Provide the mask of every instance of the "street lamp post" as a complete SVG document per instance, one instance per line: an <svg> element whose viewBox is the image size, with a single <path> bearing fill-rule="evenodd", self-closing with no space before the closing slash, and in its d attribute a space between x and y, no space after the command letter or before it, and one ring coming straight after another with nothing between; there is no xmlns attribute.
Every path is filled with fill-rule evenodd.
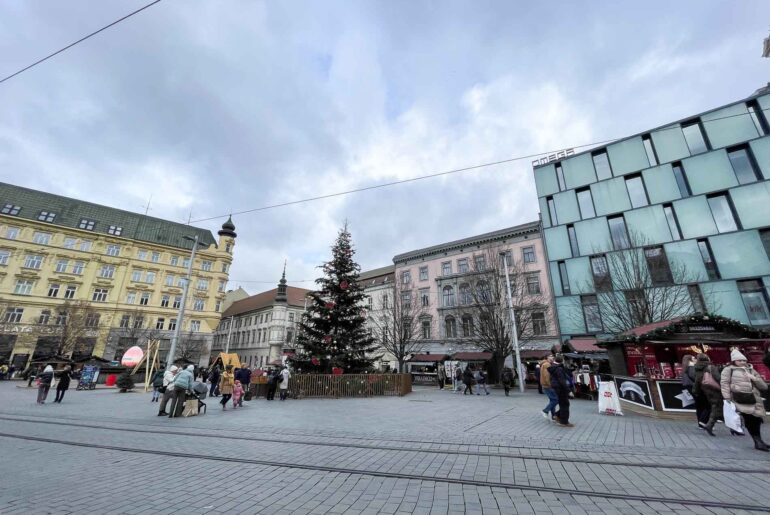
<svg viewBox="0 0 770 515"><path fill-rule="evenodd" d="M171 342L168 356L166 362L170 367L173 363L177 345L182 327L187 297L191 280L192 280L192 268L198 244L199 236L197 235L193 238L185 235L184 239L193 241L190 258L187 269L187 275L185 281L181 302L177 317L177 322Z"/></svg>
<svg viewBox="0 0 770 515"><path fill-rule="evenodd" d="M522 394L524 391L524 379L521 364L520 351L519 347L515 311L513 307L508 268L508 258L506 253L502 252L500 254L503 258L505 269L506 285L509 313L512 326L511 334L512 340L512 344L515 354L516 363L514 364L516 372L519 377L519 389Z"/></svg>
<svg viewBox="0 0 770 515"><path fill-rule="evenodd" d="M230 343L232 331L232 327L234 322L234 315L229 318L231 319L230 320L228 326L228 332L226 341L225 354L228 354L229 352Z"/></svg>

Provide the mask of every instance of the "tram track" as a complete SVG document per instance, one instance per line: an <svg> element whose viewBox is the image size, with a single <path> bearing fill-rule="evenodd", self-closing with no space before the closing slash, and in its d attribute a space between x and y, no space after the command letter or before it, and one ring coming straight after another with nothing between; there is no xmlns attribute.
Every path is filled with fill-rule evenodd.
<svg viewBox="0 0 770 515"><path fill-rule="evenodd" d="M0 432L0 437L42 443L62 445L127 453L221 462L334 473L350 474L393 479L413 480L493 488L515 489L516 490L598 498L614 499L652 503L674 504L731 510L747 510L770 513L770 507L766 506L694 499L682 499L609 492L599 492L544 486L537 486L462 478L451 478L402 473L358 469L312 464L304 464L247 458L231 457L131 447L126 447L17 434L4 432Z"/></svg>
<svg viewBox="0 0 770 515"><path fill-rule="evenodd" d="M661 463L631 463L627 461L555 456L532 456L510 453L448 449L430 449L377 444L344 443L315 440L300 441L276 437L198 433L196 432L165 429L161 430L118 427L72 422L64 422L60 420L38 420L21 417L7 416L0 416L0 419L24 423L74 427L90 429L146 434L183 436L199 438L288 444L292 445L388 451L463 456L494 457L498 458L584 464L618 466L634 468L682 470L693 472L697 471L720 472L735 474L770 474L770 461L766 468L727 467L703 467ZM532 447L521 446L531 450ZM636 455L643 456L642 452Z"/></svg>

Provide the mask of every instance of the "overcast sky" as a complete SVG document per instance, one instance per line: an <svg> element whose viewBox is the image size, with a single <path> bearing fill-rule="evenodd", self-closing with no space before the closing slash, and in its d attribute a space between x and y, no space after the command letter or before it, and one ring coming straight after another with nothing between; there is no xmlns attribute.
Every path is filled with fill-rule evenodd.
<svg viewBox="0 0 770 515"><path fill-rule="evenodd" d="M561 2L408 1L290 2L166 0L56 57L0 85L0 180L142 213L152 194L150 215L177 221L225 216L196 224L216 232L228 213L442 171L625 136L740 99L770 81L770 60L759 57L770 19L770 1L732 1ZM341 224L347 218L363 269L389 265L395 254L538 219L538 210L530 159L519 162L305 204L234 216L238 237L230 284L256 293L273 287L287 258L289 280L315 279ZM0 3L0 76L4 76L149 2L26 1Z"/></svg>

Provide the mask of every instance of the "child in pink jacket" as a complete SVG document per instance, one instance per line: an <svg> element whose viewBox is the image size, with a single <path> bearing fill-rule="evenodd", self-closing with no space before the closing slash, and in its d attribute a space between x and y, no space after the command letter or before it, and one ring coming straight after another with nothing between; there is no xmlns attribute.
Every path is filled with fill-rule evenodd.
<svg viewBox="0 0 770 515"><path fill-rule="evenodd" d="M240 381L236 380L234 384L232 396L233 408L235 409L238 405L241 397L244 391Z"/></svg>

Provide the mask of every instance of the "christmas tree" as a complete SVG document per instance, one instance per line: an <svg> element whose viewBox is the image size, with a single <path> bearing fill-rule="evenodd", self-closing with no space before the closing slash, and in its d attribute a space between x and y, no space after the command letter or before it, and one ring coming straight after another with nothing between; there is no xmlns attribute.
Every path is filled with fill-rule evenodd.
<svg viewBox="0 0 770 515"><path fill-rule="evenodd" d="M366 321L363 305L366 296L358 282L360 267L353 259L354 251L346 223L339 233L332 250L332 259L321 266L324 276L316 281L320 288L309 295L312 300L302 318L297 339L299 348L297 354L289 360L293 368L304 373L332 373L332 368L339 367L346 373L363 373L371 370L374 361L381 357L373 354L377 349L374 338L369 335L365 326Z"/></svg>

